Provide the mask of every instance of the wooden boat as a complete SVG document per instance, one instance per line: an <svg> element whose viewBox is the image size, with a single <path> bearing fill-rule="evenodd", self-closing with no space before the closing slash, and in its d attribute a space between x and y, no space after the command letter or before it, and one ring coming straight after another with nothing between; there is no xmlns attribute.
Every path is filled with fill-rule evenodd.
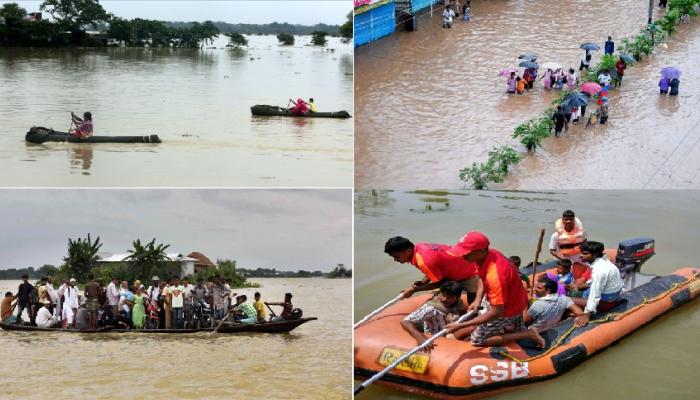
<svg viewBox="0 0 700 400"><path fill-rule="evenodd" d="M186 329L110 329L88 330L66 330L59 328L40 328L35 326L3 323L0 323L0 329L11 331L48 332L75 333L140 333L163 334L189 334L203 332L212 332L216 328ZM240 333L247 332L270 333L286 333L309 321L318 319L314 317L278 322L268 322L255 324L225 323L218 329L217 333Z"/></svg>
<svg viewBox="0 0 700 400"><path fill-rule="evenodd" d="M41 144L47 142L93 143L161 143L160 139L157 135L135 136L95 136L85 139L78 138L65 132L55 131L51 129L42 127L32 127L25 136L25 140L30 143Z"/></svg>
<svg viewBox="0 0 700 400"><path fill-rule="evenodd" d="M290 109L277 106L263 105L255 105L250 108L253 116L280 116L289 117L312 118L351 118L351 115L347 111L329 112L311 112L301 115L292 113Z"/></svg>
<svg viewBox="0 0 700 400"><path fill-rule="evenodd" d="M444 399L471 399L484 397L561 375L664 314L700 297L700 268L684 268L664 276L645 275L635 271L626 275L625 284L632 283L633 288L622 293L623 301L611 311L594 315L587 327L575 328L571 317L541 333L547 343L543 350L524 340L501 347L474 347L470 342L438 337L432 353L419 353L409 358L376 383L399 390ZM364 380L377 373L403 354L416 346L416 342L400 325L401 320L425 302L431 296L427 294L403 300L389 307L355 330L354 359L354 374L357 379ZM633 253L647 258L653 255L653 248L640 248ZM538 268L545 272L546 265Z"/></svg>

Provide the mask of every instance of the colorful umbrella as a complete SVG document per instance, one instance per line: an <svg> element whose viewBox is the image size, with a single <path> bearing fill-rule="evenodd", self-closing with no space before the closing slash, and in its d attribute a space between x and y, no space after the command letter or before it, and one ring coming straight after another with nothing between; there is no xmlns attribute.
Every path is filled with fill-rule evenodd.
<svg viewBox="0 0 700 400"><path fill-rule="evenodd" d="M620 53L619 56L620 60L621 58L625 63L630 64L634 64L636 61L633 57L627 54Z"/></svg>
<svg viewBox="0 0 700 400"><path fill-rule="evenodd" d="M533 53L525 53L521 55L518 58L523 60L534 61L533 62L537 60L537 55Z"/></svg>
<svg viewBox="0 0 700 400"><path fill-rule="evenodd" d="M597 44L588 42L580 45L580 48L586 50L592 51L596 51L600 50L600 48Z"/></svg>
<svg viewBox="0 0 700 400"><path fill-rule="evenodd" d="M559 63L553 62L549 62L542 64L539 66L543 69L550 69L554 70L561 69L562 67Z"/></svg>
<svg viewBox="0 0 700 400"><path fill-rule="evenodd" d="M587 94L578 92L574 92L565 96L561 104L562 110L566 113L570 112L573 108L578 107L585 105L589 102L590 98Z"/></svg>
<svg viewBox="0 0 700 400"><path fill-rule="evenodd" d="M527 60L526 60L519 62L519 66L525 68L538 68L538 64L535 62Z"/></svg>
<svg viewBox="0 0 700 400"><path fill-rule="evenodd" d="M681 74L681 72L677 67L673 67L669 66L670 67L665 67L661 69L661 76L665 78L670 80L672 79L676 79L680 78Z"/></svg>
<svg viewBox="0 0 700 400"><path fill-rule="evenodd" d="M586 82L580 86L580 90L585 93L592 95L599 93L602 89L600 85L596 83L592 82Z"/></svg>
<svg viewBox="0 0 700 400"><path fill-rule="evenodd" d="M498 75L499 76L508 76L512 73L516 73L519 71L518 67L507 67L509 68L501 69Z"/></svg>

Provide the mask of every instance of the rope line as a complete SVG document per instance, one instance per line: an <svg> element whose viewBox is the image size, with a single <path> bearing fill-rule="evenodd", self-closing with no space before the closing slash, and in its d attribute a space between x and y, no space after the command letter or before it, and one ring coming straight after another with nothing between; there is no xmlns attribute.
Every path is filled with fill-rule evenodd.
<svg viewBox="0 0 700 400"><path fill-rule="evenodd" d="M679 288L687 285L696 280L700 276L700 272L696 272L695 274L681 283L675 283L667 290L663 292L655 298L649 299L645 297L641 303L634 307L623 312L606 314L603 318L595 320L589 321L589 323L604 323L618 320L624 317L646 305L657 301ZM511 354L507 351L500 351L499 354L520 364L534 360L545 356L561 345L573 332L577 328L574 324L571 328L561 335L553 345L543 353L525 359L521 359Z"/></svg>

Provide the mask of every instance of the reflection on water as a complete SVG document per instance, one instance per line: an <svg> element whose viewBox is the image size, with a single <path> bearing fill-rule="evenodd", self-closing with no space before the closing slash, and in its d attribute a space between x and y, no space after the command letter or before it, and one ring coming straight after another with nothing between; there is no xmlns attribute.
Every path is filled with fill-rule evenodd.
<svg viewBox="0 0 700 400"><path fill-rule="evenodd" d="M505 92L505 80L496 76L499 69L516 64L518 55L528 51L538 54L541 62L557 62L566 67L579 65L579 44L588 41L602 43L609 34L620 48L622 37L637 33L646 22L648 3L630 0L570 2L547 0L538 2L472 1L474 19L467 23L456 20L452 29L442 29L440 12L418 18L418 32L400 32L356 50L356 183L359 188L377 187L411 189L417 187L462 187L457 171L473 163L486 161L490 148L507 143L524 152L524 147L510 137L515 126L537 115L549 106L557 92L545 91L540 83L524 96L508 96ZM611 92L610 123L586 129L576 125L561 137L544 140L544 148L526 156L518 169L500 186L507 188L700 188L700 145L697 126L700 118L695 111L700 101L700 89L691 83L700 80L700 70L695 67L700 59L700 19L691 19L669 41L666 48L660 46L653 57L627 70L620 92ZM676 64L683 72L680 96L659 98L657 85L659 67ZM663 11L655 10L655 20Z"/></svg>
<svg viewBox="0 0 700 400"><path fill-rule="evenodd" d="M0 175L0 185L5 186L347 186L352 184L353 121L329 119L315 121L293 118L251 118L250 107L255 104L284 105L290 97L315 98L321 111L352 110L352 47L332 37L326 47L337 49L333 52L307 45L309 37L298 37L295 47L280 47L275 36L251 36L248 49L226 49L227 38L218 39L209 49L152 49L130 48L77 49L7 48L0 51L0 86L4 95L0 107L0 170L19 172ZM82 149L73 151L74 144L46 143L41 146L23 146L23 135L30 126L39 125L65 131L70 122L70 112L92 111L96 135L138 135L159 134L163 144L92 144L92 156ZM34 163L19 162L28 159L38 161Z"/></svg>
<svg viewBox="0 0 700 400"><path fill-rule="evenodd" d="M255 289L236 289L238 293L252 298L255 291L260 291L266 301L282 301L285 292L293 292L296 307L303 308L305 316L315 316L320 319L305 324L288 334L186 334L178 335L118 334L73 334L0 331L0 382L3 398L45 399L48 387L55 398L111 398L117 389L120 397L141 397L146 392L157 391L158 398L277 399L350 399L351 310L352 280L300 279L259 279L264 287ZM16 291L19 282L0 280L0 289ZM29 382L41 382L41 390L31 390ZM22 377L17 376L17 368L23 368Z"/></svg>
<svg viewBox="0 0 700 400"><path fill-rule="evenodd" d="M700 191L577 191L552 193L514 192L457 192L444 195L451 204L448 211L417 213L410 211L424 207L424 195L419 193L358 191L355 195L355 322L381 305L421 276L415 267L396 263L383 252L385 240L398 234L416 242L423 241L453 244L468 230L480 230L488 236L494 248L501 250L506 255L519 255L524 261L532 258L535 252L540 228L546 228L546 239L553 231L553 224L565 209L573 209L581 219L592 240L602 241L608 247L617 247L618 241L646 235L656 239L656 254L643 266L643 273L664 274L683 267L698 265L696 232L700 223ZM677 310L642 329L617 345L552 381L522 388L494 398L510 399L557 398L563 395L568 399L590 399L591 393L604 393L606 398L651 400L660 398L695 399L700 386L695 373L700 367L696 354L700 349L696 333L700 328L700 306L697 302ZM421 398L373 385L361 395L368 399L417 399ZM540 260L550 259L545 244Z"/></svg>
<svg viewBox="0 0 700 400"><path fill-rule="evenodd" d="M83 175L88 175L91 173L89 171L92 164L93 154L93 147L89 145L78 144L78 145L71 148L71 166L73 170L80 170Z"/></svg>

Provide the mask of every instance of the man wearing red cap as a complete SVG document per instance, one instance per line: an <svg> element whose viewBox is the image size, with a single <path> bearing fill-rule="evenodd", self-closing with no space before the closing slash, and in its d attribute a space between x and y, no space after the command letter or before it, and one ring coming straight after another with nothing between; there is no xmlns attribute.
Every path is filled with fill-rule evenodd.
<svg viewBox="0 0 700 400"><path fill-rule="evenodd" d="M535 341L539 347L544 347L545 342L536 329L526 329L523 320L523 313L527 306L527 295L522 285L519 275L504 255L497 251L489 248L490 243L487 237L480 232L472 231L467 234L454 246L448 251L451 254L477 264L479 275L483 281L484 291L491 306L487 312L468 321L459 324L455 323L448 325L449 332L454 332L460 329L476 327L471 334L470 340L474 346L484 347L499 346L509 342L526 338Z"/></svg>
<svg viewBox="0 0 700 400"><path fill-rule="evenodd" d="M385 253L391 256L398 263L410 263L420 270L425 276L422 280L403 290L404 299L412 296L414 292L430 290L439 288L446 281L457 281L467 293L469 302L475 310L481 302L475 304L474 299L482 296L483 288L480 283L475 264L458 257L452 256L446 252L450 249L449 245L429 243L418 243L414 244L408 239L398 236L389 239L385 245Z"/></svg>

